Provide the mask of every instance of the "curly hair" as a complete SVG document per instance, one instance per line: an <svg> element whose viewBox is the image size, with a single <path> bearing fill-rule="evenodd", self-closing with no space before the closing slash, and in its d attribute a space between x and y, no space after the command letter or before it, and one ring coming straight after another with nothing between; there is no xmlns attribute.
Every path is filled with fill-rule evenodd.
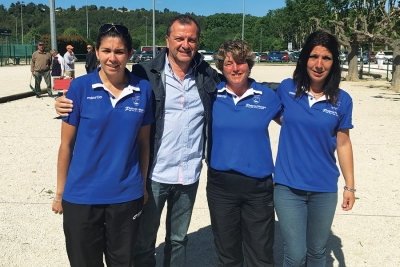
<svg viewBox="0 0 400 267"><path fill-rule="evenodd" d="M223 71L224 60L229 52L230 52L234 60L238 63L242 63L247 62L250 71L254 65L255 56L247 42L237 39L234 40L228 40L223 43L220 47L216 56L215 63L218 70Z"/></svg>
<svg viewBox="0 0 400 267"><path fill-rule="evenodd" d="M328 32L324 30L318 30L318 31L311 33L308 37L300 53L296 68L293 74L293 80L297 85L295 98L299 97L304 94L309 90L310 86L310 78L307 72L307 64L311 53L315 46L322 46L329 50L332 53L333 61L332 67L329 74L324 82L323 89L324 94L327 95L332 103L336 103L338 98L339 90L339 86L341 79L341 71L339 57L339 45L336 39L333 35Z"/></svg>

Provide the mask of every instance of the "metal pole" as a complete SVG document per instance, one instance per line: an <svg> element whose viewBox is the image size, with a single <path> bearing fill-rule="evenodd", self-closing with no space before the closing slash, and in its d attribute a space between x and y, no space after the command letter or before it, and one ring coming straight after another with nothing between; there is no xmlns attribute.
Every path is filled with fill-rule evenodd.
<svg viewBox="0 0 400 267"><path fill-rule="evenodd" d="M87 40L89 38L89 34L88 21L88 1L86 0L86 22L87 26L86 24L87 28Z"/></svg>
<svg viewBox="0 0 400 267"><path fill-rule="evenodd" d="M21 13L21 44L23 44L23 21L22 10L22 6L24 2L22 1L20 5Z"/></svg>
<svg viewBox="0 0 400 267"><path fill-rule="evenodd" d="M55 18L55 0L49 0L50 2L50 18L51 36L51 48L57 50L58 50L57 46L57 42Z"/></svg>
<svg viewBox="0 0 400 267"><path fill-rule="evenodd" d="M242 27L242 40L244 40L244 26L245 12L245 0L243 0L243 12Z"/></svg>
<svg viewBox="0 0 400 267"><path fill-rule="evenodd" d="M155 0L153 0L153 60L156 56L156 54L155 47L156 47L155 42Z"/></svg>
<svg viewBox="0 0 400 267"><path fill-rule="evenodd" d="M18 30L17 32L18 28L17 25L18 19L16 16L16 45L18 42L18 34L17 36L18 32Z"/></svg>
<svg viewBox="0 0 400 267"><path fill-rule="evenodd" d="M147 39L148 41L147 34L147 21L148 17L146 15L145 19L146 17L146 47L148 44Z"/></svg>

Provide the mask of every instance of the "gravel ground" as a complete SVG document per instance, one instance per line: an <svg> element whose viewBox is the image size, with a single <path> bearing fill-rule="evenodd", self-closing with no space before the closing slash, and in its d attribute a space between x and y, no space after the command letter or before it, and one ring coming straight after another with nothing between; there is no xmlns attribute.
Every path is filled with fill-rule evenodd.
<svg viewBox="0 0 400 267"><path fill-rule="evenodd" d="M52 213L51 205L56 183L56 165L60 134L60 123L54 110L54 99L46 95L37 100L34 96L0 104L0 266L11 267L40 267L69 266L65 248L61 216ZM360 82L342 82L341 87L352 95L354 103L353 123L355 127L351 132L354 152L357 195L357 201L352 211L343 212L338 204L328 248L328 266L375 267L387 267L400 266L400 256L398 252L400 245L400 197L399 193L400 149L399 131L400 127L400 94L388 90L389 83L384 80L375 80L368 78ZM216 260L205 193L206 175L204 167L189 233L189 239L187 265L193 267L216 266ZM29 92L29 66L0 67L0 97ZM279 82L292 74L295 66L264 66L258 65L252 69L252 76L258 81ZM282 266L282 242L279 231L279 220L277 226L275 248L276 266ZM161 226L157 243L158 266L161 266L161 261L165 230ZM275 155L280 128L273 122L270 127L273 151ZM77 75L85 74L83 64L77 64ZM343 185L343 179L339 178L340 189Z"/></svg>

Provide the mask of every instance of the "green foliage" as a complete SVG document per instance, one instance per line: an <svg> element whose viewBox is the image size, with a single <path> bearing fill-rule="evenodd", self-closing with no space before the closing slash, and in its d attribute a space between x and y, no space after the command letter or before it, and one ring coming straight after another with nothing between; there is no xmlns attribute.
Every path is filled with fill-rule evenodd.
<svg viewBox="0 0 400 267"><path fill-rule="evenodd" d="M338 29L330 21L335 20L339 22L345 21L350 25L356 25L360 31L362 24L357 18L361 15L368 18L366 25L370 33L387 32L397 38L400 27L400 19L392 19L393 27L382 29L376 26L385 18L385 13L381 6L380 1L366 0L368 7L360 8L363 1L357 0L286 0L286 7L279 9L266 11L265 15L261 17L245 15L244 38L255 51L282 50L287 48L287 43L292 42L294 49L300 49L309 34L319 28L330 29L333 33ZM151 45L153 41L152 11L143 8L129 11L124 7L110 7L92 5L88 6L88 30L86 24L86 5L79 8L72 5L68 9L57 8L55 13L57 34L59 42L58 46L61 52L65 49L66 41L64 40L67 36L73 39L76 53L86 53L86 49L80 50L81 44L83 48L88 43L93 43L98 33L98 28L105 23L123 24L129 28L133 38L133 44L135 48L145 45ZM20 1L11 4L8 8L0 3L0 28L7 28L12 29L12 36L8 41L15 42L21 42L21 7L23 14L24 41L29 43L40 38L45 40L50 33L50 24L49 9L48 5L29 3L21 6ZM193 14L201 27L201 35L199 49L217 51L222 42L228 39L242 39L242 13L236 14L219 13L209 16L197 16ZM179 13L164 7L163 11L156 11L155 40L156 45L165 45L165 37L169 21ZM347 27L344 34L351 39L353 32ZM371 14L382 14L373 16Z"/></svg>
<svg viewBox="0 0 400 267"><path fill-rule="evenodd" d="M77 30L78 29L72 28L68 28L64 30L63 35L66 36L76 36L80 35Z"/></svg>

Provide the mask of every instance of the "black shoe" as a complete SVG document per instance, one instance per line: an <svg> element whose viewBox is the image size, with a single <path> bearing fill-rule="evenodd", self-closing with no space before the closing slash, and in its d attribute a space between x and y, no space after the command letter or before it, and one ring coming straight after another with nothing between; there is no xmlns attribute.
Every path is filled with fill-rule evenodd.
<svg viewBox="0 0 400 267"><path fill-rule="evenodd" d="M51 91L48 91L48 95L49 97L53 97L53 95Z"/></svg>
<svg viewBox="0 0 400 267"><path fill-rule="evenodd" d="M40 95L36 95L36 98L40 98Z"/></svg>

